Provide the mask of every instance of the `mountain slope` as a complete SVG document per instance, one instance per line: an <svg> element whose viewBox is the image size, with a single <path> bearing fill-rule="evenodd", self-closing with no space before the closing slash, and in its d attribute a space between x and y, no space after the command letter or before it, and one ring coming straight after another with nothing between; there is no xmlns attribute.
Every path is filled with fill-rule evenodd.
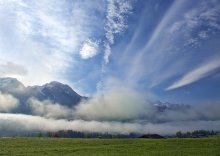
<svg viewBox="0 0 220 156"><path fill-rule="evenodd" d="M53 103L59 103L59 104L71 107L71 106L75 105L81 101L83 97L76 93L72 88L67 85L57 82L53 81L42 86L38 86L28 87L27 89L28 95L34 97L37 99L41 101L45 100L49 100Z"/></svg>
<svg viewBox="0 0 220 156"><path fill-rule="evenodd" d="M16 79L7 77L8 78L0 78L0 92L7 93L12 95L18 99L24 105L25 105L28 99L32 97L33 97L40 101L49 100L53 103L58 103L65 106L71 107L77 104L83 99L85 98L76 93L72 88L65 84L60 83L54 81L41 86L32 86L26 87L20 82Z"/></svg>

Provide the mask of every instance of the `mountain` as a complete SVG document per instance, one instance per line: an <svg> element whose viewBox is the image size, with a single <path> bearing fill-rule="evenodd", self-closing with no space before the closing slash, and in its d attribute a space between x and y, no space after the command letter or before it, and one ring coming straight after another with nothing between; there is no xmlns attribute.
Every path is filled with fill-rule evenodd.
<svg viewBox="0 0 220 156"><path fill-rule="evenodd" d="M15 78L11 78L7 77L8 78L0 78L0 91L3 92L15 93L21 91L25 89L25 86Z"/></svg>
<svg viewBox="0 0 220 156"><path fill-rule="evenodd" d="M8 78L0 78L0 92L10 94L17 98L24 106L25 104L29 98L33 97L40 101L49 100L53 103L58 103L65 106L71 107L76 105L82 100L87 98L82 96L81 96L74 91L71 87L65 84L59 83L61 82L56 82L54 81L41 86L31 86L25 87L21 82L14 78L6 77Z"/></svg>
<svg viewBox="0 0 220 156"><path fill-rule="evenodd" d="M27 91L29 95L30 96L34 97L39 100L41 101L45 100L49 100L54 103L59 103L59 104L71 107L71 106L75 105L81 101L84 97L83 97L78 94L70 87L68 85L53 81L42 86L37 86L27 87Z"/></svg>
<svg viewBox="0 0 220 156"><path fill-rule="evenodd" d="M175 104L166 102L156 101L151 103L153 103L153 104L157 109L158 113L168 111L168 110L171 111L185 111L190 109L191 107L190 105L184 104Z"/></svg>

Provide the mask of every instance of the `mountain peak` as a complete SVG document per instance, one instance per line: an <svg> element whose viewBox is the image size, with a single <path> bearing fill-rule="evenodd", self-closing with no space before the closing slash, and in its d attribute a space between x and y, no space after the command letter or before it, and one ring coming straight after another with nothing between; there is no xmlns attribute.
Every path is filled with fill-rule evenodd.
<svg viewBox="0 0 220 156"><path fill-rule="evenodd" d="M71 88L66 84L61 83L56 81L52 81L50 83L46 83L46 84L42 86L44 87L51 88L55 88L68 89L73 89Z"/></svg>
<svg viewBox="0 0 220 156"><path fill-rule="evenodd" d="M6 84L11 83L16 83L14 82L18 83L16 82L20 83L16 78L8 77L1 77L0 79L0 83L3 83L5 84L8 83Z"/></svg>
<svg viewBox="0 0 220 156"><path fill-rule="evenodd" d="M57 85L67 85L60 82L56 81L52 81L46 84Z"/></svg>
<svg viewBox="0 0 220 156"><path fill-rule="evenodd" d="M25 87L22 83L15 78L7 77L4 77L0 78L0 89L5 90L11 90L11 88L16 89L24 89Z"/></svg>

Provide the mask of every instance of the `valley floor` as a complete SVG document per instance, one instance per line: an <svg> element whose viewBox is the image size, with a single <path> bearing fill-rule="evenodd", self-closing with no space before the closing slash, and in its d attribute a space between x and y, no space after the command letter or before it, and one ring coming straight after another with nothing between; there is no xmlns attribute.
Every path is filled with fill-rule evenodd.
<svg viewBox="0 0 220 156"><path fill-rule="evenodd" d="M71 139L49 138L0 138L0 155L3 156L19 156L23 155L34 156L43 156L52 155L63 156L68 155L75 156L140 156L144 155L151 156L186 156L190 155L207 156L220 156L220 137L215 137L211 138L185 139L160 139L156 140L148 139Z"/></svg>

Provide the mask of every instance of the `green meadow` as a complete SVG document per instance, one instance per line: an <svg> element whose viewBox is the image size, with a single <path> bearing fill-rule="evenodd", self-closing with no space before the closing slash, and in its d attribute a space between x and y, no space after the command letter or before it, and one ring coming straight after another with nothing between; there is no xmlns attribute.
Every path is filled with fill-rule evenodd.
<svg viewBox="0 0 220 156"><path fill-rule="evenodd" d="M0 138L0 155L5 156L19 156L23 155L34 156L41 156L54 155L61 156L65 155L74 156L186 156L190 155L195 156L195 155L202 156L220 156L220 137L213 137L211 138L183 139L160 139L156 140L150 139L72 139L50 138Z"/></svg>

